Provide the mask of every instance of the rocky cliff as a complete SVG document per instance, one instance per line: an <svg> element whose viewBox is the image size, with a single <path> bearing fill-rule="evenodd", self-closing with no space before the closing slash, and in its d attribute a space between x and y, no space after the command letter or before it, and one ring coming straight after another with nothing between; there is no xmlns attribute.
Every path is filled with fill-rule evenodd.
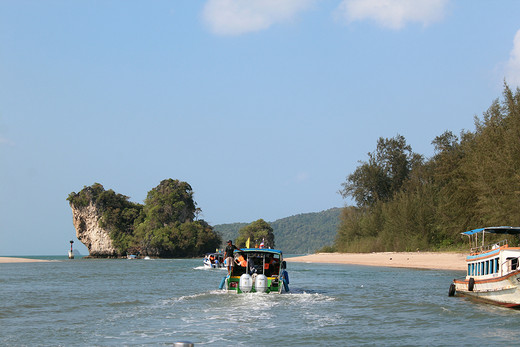
<svg viewBox="0 0 520 347"><path fill-rule="evenodd" d="M108 257L117 256L117 252L111 239L108 231L100 227L101 213L91 201L87 206L77 206L71 203L70 205L72 210L73 218L73 223L76 230L76 236L88 249L90 257Z"/></svg>
<svg viewBox="0 0 520 347"><path fill-rule="evenodd" d="M220 237L209 224L202 220L194 220L196 205L192 197L193 193L189 184L177 180L169 179L163 181L148 193L144 206L130 201L129 197L104 188L101 184L95 182L92 186L84 187L79 193L71 192L67 198L71 207L73 216L73 223L76 230L77 238L88 248L90 257L117 257L131 254L167 258L190 257L198 256L213 251L221 242Z"/></svg>

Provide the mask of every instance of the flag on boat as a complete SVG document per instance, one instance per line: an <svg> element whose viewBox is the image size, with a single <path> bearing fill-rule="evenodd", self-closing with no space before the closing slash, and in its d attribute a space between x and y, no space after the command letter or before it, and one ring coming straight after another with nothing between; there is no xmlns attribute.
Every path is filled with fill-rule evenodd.
<svg viewBox="0 0 520 347"><path fill-rule="evenodd" d="M260 248L264 248L264 241L262 241L260 245Z"/></svg>
<svg viewBox="0 0 520 347"><path fill-rule="evenodd" d="M246 248L249 248L250 244L250 236L247 240L245 246L246 244Z"/></svg>

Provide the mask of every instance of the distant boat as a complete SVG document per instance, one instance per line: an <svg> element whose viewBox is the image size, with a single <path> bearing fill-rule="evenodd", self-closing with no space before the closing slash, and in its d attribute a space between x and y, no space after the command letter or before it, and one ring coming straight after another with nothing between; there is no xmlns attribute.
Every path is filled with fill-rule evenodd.
<svg viewBox="0 0 520 347"><path fill-rule="evenodd" d="M289 277L286 268L286 263L283 259L282 251L278 250L261 248L248 248L234 251L234 257L236 265L233 267L230 275L223 278L220 285L220 289L225 289L230 292L241 293L257 292L268 293L280 293L289 291Z"/></svg>
<svg viewBox="0 0 520 347"><path fill-rule="evenodd" d="M127 259L137 259L137 256L135 255L127 255Z"/></svg>
<svg viewBox="0 0 520 347"><path fill-rule="evenodd" d="M474 241L475 247L471 249L470 254L466 257L467 267L467 273L464 279L455 279L449 289L449 296L459 295L489 303L512 308L520 308L520 268L519 264L520 252L520 247L510 247L507 239L485 245L484 243L486 234L520 235L520 227L515 227L503 226L501 227L490 227L477 229L461 233L470 237L470 241ZM481 234L481 246L478 245L478 238Z"/></svg>
<svg viewBox="0 0 520 347"><path fill-rule="evenodd" d="M203 263L204 267L211 268L220 268L224 266L223 264L224 262L224 258L222 253L206 253L203 259Z"/></svg>

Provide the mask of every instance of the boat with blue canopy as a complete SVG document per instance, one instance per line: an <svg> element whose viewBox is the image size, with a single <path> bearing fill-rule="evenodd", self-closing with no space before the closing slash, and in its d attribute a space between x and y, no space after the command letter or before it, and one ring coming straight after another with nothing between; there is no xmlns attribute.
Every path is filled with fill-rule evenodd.
<svg viewBox="0 0 520 347"><path fill-rule="evenodd" d="M449 289L449 296L459 295L502 306L513 308L520 308L520 268L519 264L520 252L520 247L510 246L517 237L520 233L520 227L501 226L480 228L461 233L469 237L471 245L470 254L466 257L467 271L465 279L454 279ZM503 239L503 235L509 235L509 239Z"/></svg>
<svg viewBox="0 0 520 347"><path fill-rule="evenodd" d="M222 279L219 289L224 289L230 292L239 293L280 293L289 291L289 277L286 268L286 263L283 259L282 251L273 249L257 248L246 248L234 251L234 265L230 274Z"/></svg>

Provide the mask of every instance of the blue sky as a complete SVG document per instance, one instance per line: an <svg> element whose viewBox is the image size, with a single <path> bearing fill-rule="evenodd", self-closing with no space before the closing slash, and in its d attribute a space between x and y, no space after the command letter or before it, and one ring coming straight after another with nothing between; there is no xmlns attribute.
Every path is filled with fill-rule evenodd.
<svg viewBox="0 0 520 347"><path fill-rule="evenodd" d="M148 192L166 178L184 180L192 186L196 202L210 224L249 222L262 218L269 221L301 213L320 211L348 203L337 193L348 174L375 149L377 138L403 135L414 151L428 157L433 154L432 139L446 131L473 130L473 116L482 114L502 92L504 79L513 87L520 85L520 1L392 0L266 0L134 1L2 0L0 4L0 255L43 255L66 254L71 238L82 253L87 251L76 239L67 195L97 182L142 204Z"/></svg>

